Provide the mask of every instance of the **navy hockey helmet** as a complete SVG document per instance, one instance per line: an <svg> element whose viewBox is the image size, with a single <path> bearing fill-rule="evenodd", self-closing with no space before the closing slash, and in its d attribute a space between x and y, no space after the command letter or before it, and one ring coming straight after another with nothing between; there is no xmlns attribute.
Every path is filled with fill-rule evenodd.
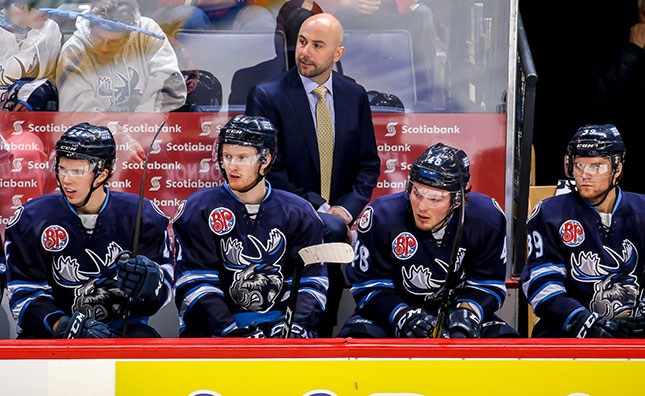
<svg viewBox="0 0 645 396"><path fill-rule="evenodd" d="M470 180L470 172L469 174L470 163L466 153L462 150L445 145L442 143L438 143L425 150L423 154L414 161L411 168L406 187L406 191L409 195L413 183L418 183L438 189L456 193L452 205L456 206L461 203L461 196L460 192L463 188L465 191Z"/></svg>
<svg viewBox="0 0 645 396"><path fill-rule="evenodd" d="M573 178L574 157L604 157L610 160L614 175L618 170L618 164L624 163L626 152L626 147L619 132L615 126L610 124L604 125L587 125L579 128L569 143L567 149L567 154L565 157L565 170L568 178Z"/></svg>
<svg viewBox="0 0 645 396"><path fill-rule="evenodd" d="M227 122L225 126L220 129L217 144L217 161L225 179L228 181L222 160L223 152L223 145L226 144L255 147L260 157L261 164L266 164L268 155L271 155L271 160L263 175L258 167L258 179L249 189L254 187L259 181L270 169L277 153L277 131L271 122L267 118L241 115L237 115Z"/></svg>
<svg viewBox="0 0 645 396"><path fill-rule="evenodd" d="M0 111L13 111L16 106L20 103L24 105L31 111L58 111L58 91L56 87L50 80L44 79L21 79L13 82L3 94L0 98Z"/></svg>
<svg viewBox="0 0 645 396"><path fill-rule="evenodd" d="M112 134L108 128L103 126L97 126L86 123L82 123L73 126L63 133L63 134L56 144L55 169L58 169L59 158L65 158L81 160L87 160L95 165L95 178L99 176L106 168L109 172L109 177L113 172L116 159L116 145Z"/></svg>

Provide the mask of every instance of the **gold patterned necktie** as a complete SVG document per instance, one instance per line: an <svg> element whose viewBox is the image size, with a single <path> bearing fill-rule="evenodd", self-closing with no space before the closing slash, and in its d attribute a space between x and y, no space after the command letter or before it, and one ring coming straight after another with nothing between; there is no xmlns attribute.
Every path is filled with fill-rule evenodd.
<svg viewBox="0 0 645 396"><path fill-rule="evenodd" d="M320 162L321 195L329 204L330 198L331 179L333 164L333 128L331 114L326 99L327 88L323 86L319 86L312 91L318 98L316 108L317 130L317 134Z"/></svg>

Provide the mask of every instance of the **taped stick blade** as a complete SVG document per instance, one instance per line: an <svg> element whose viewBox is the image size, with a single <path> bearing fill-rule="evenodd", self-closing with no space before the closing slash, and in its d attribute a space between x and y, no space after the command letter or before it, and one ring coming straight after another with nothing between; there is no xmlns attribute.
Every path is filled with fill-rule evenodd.
<svg viewBox="0 0 645 396"><path fill-rule="evenodd" d="M325 243L302 248L298 253L305 265L317 263L352 263L354 256L354 252L350 244L339 242L333 243Z"/></svg>

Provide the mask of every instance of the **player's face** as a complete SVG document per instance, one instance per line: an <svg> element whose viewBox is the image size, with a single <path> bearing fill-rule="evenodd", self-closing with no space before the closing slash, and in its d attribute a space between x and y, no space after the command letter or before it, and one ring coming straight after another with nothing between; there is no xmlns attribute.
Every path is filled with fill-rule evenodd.
<svg viewBox="0 0 645 396"><path fill-rule="evenodd" d="M59 160L57 172L60 182L62 190L61 192L65 195L70 204L77 206L81 205L85 200L90 191L91 184L94 178L94 167L88 160L78 160L66 158L60 158Z"/></svg>
<svg viewBox="0 0 645 396"><path fill-rule="evenodd" d="M339 60L344 52L344 48L337 38L334 30L327 24L319 20L305 22L302 26L298 38L295 55L296 61L296 65L300 74L311 79L319 84L326 82L330 75L335 62Z"/></svg>
<svg viewBox="0 0 645 396"><path fill-rule="evenodd" d="M127 42L129 38L129 32L112 32L101 29L95 26L91 26L91 38L94 49L99 56L104 59L109 59L120 52Z"/></svg>
<svg viewBox="0 0 645 396"><path fill-rule="evenodd" d="M222 151L222 162L224 166L228 180L229 186L233 191L240 191L245 189L252 184L253 184L258 176L258 167L262 170L266 168L266 164L260 164L260 156L254 147L224 144Z"/></svg>
<svg viewBox="0 0 645 396"><path fill-rule="evenodd" d="M448 214L450 209L451 194L446 191L434 188L417 183L413 183L410 193L410 202L415 222L416 227L423 231L433 230L439 223L441 223Z"/></svg>
<svg viewBox="0 0 645 396"><path fill-rule="evenodd" d="M613 175L611 163L608 158L598 157L574 157L573 170L574 176L576 183L576 187L581 197L585 198L593 204L602 199L607 190L610 188L612 178L618 178Z"/></svg>

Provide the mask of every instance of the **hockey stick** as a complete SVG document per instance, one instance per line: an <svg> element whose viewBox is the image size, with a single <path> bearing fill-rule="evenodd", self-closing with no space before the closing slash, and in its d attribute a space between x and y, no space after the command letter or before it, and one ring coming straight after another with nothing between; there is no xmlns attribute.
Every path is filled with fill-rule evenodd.
<svg viewBox="0 0 645 396"><path fill-rule="evenodd" d="M302 261L302 265L296 265L294 269L289 302L285 312L285 333L284 338L290 337L294 320L294 313L296 308L298 291L303 268L309 265L319 263L337 263L341 264L353 262L354 252L350 244L339 242L334 243L325 243L311 246L300 249L298 253L300 261Z"/></svg>
<svg viewBox="0 0 645 396"><path fill-rule="evenodd" d="M146 158L144 163L143 172L140 191L138 199L137 213L136 216L132 247L132 258L137 256L142 215L145 186L146 173L152 146L157 138L167 120L164 120L158 128L147 151ZM124 307L124 314L121 338L126 338L129 318L130 314L130 306L131 298L127 297ZM129 258L129 252L125 251L120 253L117 257L117 260L121 259L128 260Z"/></svg>
<svg viewBox="0 0 645 396"><path fill-rule="evenodd" d="M457 271L458 263L458 256L459 246L461 242L463 226L465 221L465 190L463 181L462 168L460 163L453 152L453 157L455 160L459 174L461 201L459 209L458 223L454 240L451 248L451 252L448 270L446 277L444 289L441 298L441 303L438 311L437 322L432 334L432 338L440 338L444 326L446 313L451 303L451 298L454 290L452 289L455 279L458 275Z"/></svg>

